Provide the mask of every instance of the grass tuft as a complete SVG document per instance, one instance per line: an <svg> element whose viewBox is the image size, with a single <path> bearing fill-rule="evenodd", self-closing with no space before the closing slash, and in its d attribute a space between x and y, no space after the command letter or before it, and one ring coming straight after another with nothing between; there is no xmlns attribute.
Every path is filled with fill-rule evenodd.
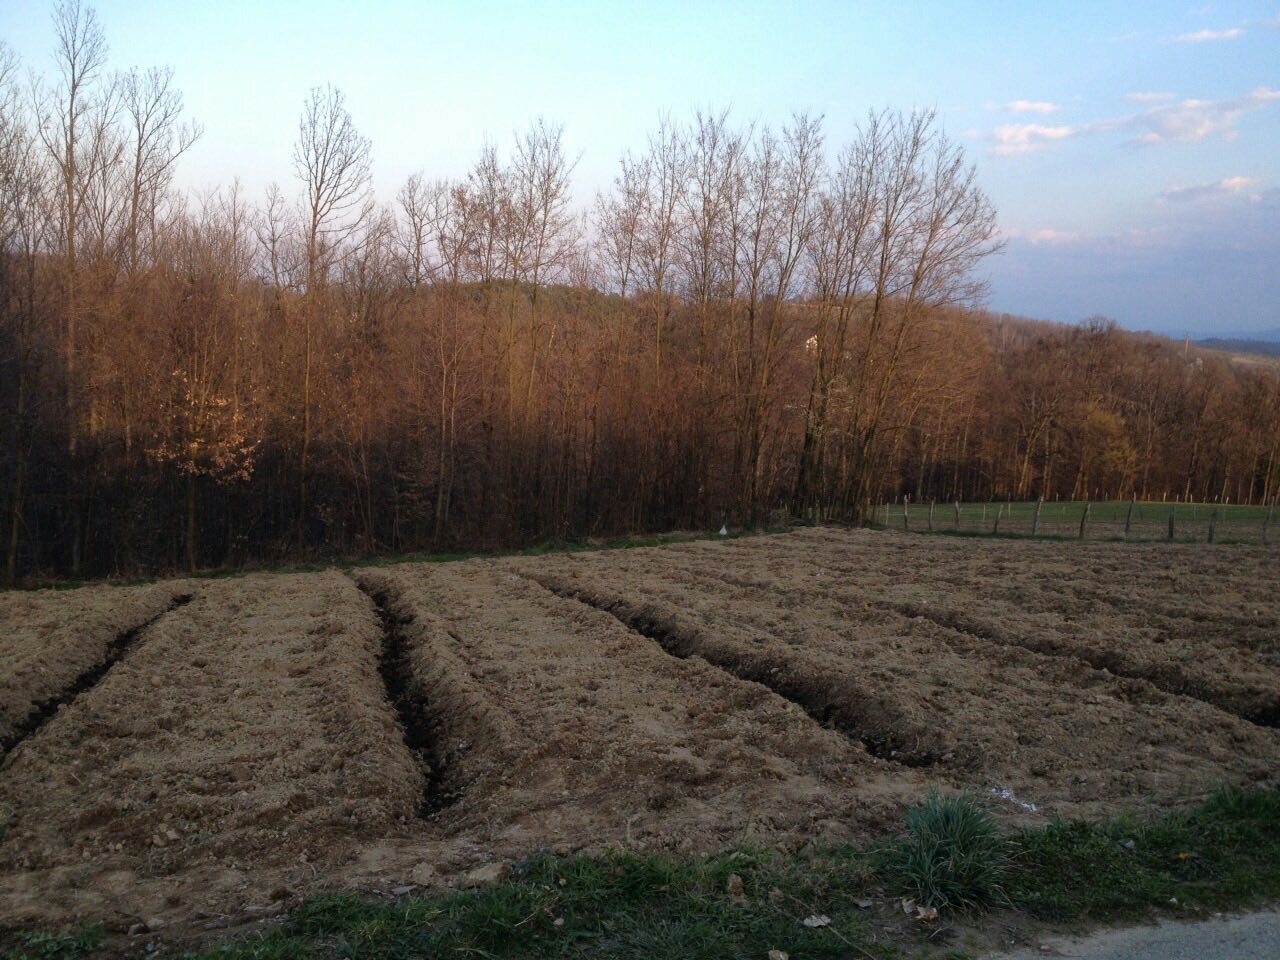
<svg viewBox="0 0 1280 960"><path fill-rule="evenodd" d="M890 848L889 871L922 907L984 909L1006 901L1003 883L1008 862L1007 845L995 820L983 802L971 793L943 797L935 791L921 804L910 809L906 816L907 835Z"/></svg>

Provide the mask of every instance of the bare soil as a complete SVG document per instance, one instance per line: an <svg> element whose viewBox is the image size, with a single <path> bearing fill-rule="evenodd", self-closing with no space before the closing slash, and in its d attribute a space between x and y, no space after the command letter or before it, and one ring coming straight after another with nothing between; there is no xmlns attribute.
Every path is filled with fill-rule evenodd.
<svg viewBox="0 0 1280 960"><path fill-rule="evenodd" d="M191 592L186 581L169 582L133 587L94 586L70 590L13 591L0 593L0 718L0 758L27 734L43 711L59 709L61 698L75 687L78 680L110 661L118 641L164 612L180 597Z"/></svg>
<svg viewBox="0 0 1280 960"><path fill-rule="evenodd" d="M475 866L551 850L711 850L739 843L799 845L883 834L929 788L989 790L1010 822L1192 801L1216 783L1267 781L1280 770L1280 734L1267 710L1280 683L1275 549L965 541L881 533L814 530L770 537L612 552L243 578L67 593L62 604L38 594L0 595L2 717L21 714L40 698L65 702L18 742L0 766L0 925L102 922L115 929L168 929L186 936L278 912L313 892L349 888L374 892L457 883Z"/></svg>
<svg viewBox="0 0 1280 960"><path fill-rule="evenodd" d="M101 682L9 755L0 771L0 917L11 924L71 916L126 929L139 920L155 928L190 913L222 914L269 901L273 889L315 876L344 838L382 834L413 814L420 781L376 672L381 633L370 604L345 575L328 572L293 576L258 575L206 584L190 604L161 616Z"/></svg>
<svg viewBox="0 0 1280 960"><path fill-rule="evenodd" d="M1031 542L967 541L937 538L928 553L914 548L912 537L897 537L871 548L859 539L814 529L798 535L792 549L806 542L821 543L828 570L846 576L861 593L874 590L883 606L1000 642L1056 655L1074 656L1122 676L1143 678L1168 691L1199 698L1261 725L1280 726L1280 621L1276 600L1280 577L1275 549L1155 544L1081 544L1065 552L1057 545ZM906 563L913 569L909 577L901 574Z"/></svg>
<svg viewBox="0 0 1280 960"><path fill-rule="evenodd" d="M995 641L955 627L944 618L908 615L895 609L887 579L924 578L935 539L881 534L810 531L777 538L766 551L751 551L747 542L692 544L666 550L558 556L537 564L535 575L550 587L610 610L632 625L667 633L684 652L702 656L739 676L764 682L893 759L928 768L938 779L980 790L1008 791L1045 813L1100 815L1118 806L1173 802L1199 795L1224 778L1242 781L1266 779L1280 768L1280 734L1191 697L1170 693L1145 680L1117 676L1078 657L1041 654L1030 645ZM895 573L870 557L895 545L912 551ZM973 591L961 617L994 605L982 595L981 581L969 580ZM1024 574L1034 557L1010 558L1006 578ZM834 551L841 565L825 562Z"/></svg>

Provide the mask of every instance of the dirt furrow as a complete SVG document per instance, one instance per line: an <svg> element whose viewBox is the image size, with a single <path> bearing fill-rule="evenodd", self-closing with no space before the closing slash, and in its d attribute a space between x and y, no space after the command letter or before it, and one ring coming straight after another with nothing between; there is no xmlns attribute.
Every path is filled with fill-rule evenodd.
<svg viewBox="0 0 1280 960"><path fill-rule="evenodd" d="M741 551L741 544L720 544L733 559L706 566L705 552L669 558L684 576L711 576L738 587L795 598L794 583L820 588L805 591L805 603L831 609L842 604L868 612L872 608L927 619L942 627L1046 656L1074 659L1121 677L1146 681L1171 694L1196 699L1255 724L1275 728L1280 717L1280 629L1274 597L1263 600L1256 589L1214 590L1202 610L1189 607L1182 594L1197 589L1200 561L1186 574L1168 570L1129 577L1142 583L1123 600L1119 583L1125 552L1150 549L1112 545L1110 554L1091 549L1080 560L1099 566L1095 575L1063 563L1061 555L1051 555L1051 573L1041 573L1034 562L1044 544L1013 544L1027 553L997 560L983 543L960 555L954 544L943 544L936 553L917 550L909 565L899 558L914 538L853 533L837 538L830 531L807 531L794 537L781 537L766 558ZM1015 575L990 571L989 563L1025 560Z"/></svg>
<svg viewBox="0 0 1280 960"><path fill-rule="evenodd" d="M920 729L911 734L911 726L902 715L895 715L883 698L847 683L823 683L808 675L798 674L791 658L746 655L716 642L712 636L696 627L674 609L662 609L658 605L633 603L551 575L534 575L529 578L561 597L569 598L610 614L627 627L652 640L670 654L681 659L696 656L740 680L761 684L798 707L819 724L830 726L856 742L877 758L906 766L929 767L938 761L938 755L921 748L926 732Z"/></svg>
<svg viewBox="0 0 1280 960"><path fill-rule="evenodd" d="M191 594L197 588L194 581L180 580L132 587L93 586L74 589L0 592L0 723L0 755L26 737L68 698L93 679L94 670L115 660L132 635L169 609L177 597Z"/></svg>
<svg viewBox="0 0 1280 960"><path fill-rule="evenodd" d="M1190 674L1174 663L1135 663L1124 650L1092 648L1051 637L1032 635L1015 638L993 624L952 609L935 610L923 605L911 603L888 603L883 606L909 617L925 619L941 627L1002 645L1024 649L1041 655L1080 660L1095 668L1124 678L1148 682L1167 693L1197 700L1259 726L1280 727L1280 689L1223 689L1221 684L1206 683L1204 678Z"/></svg>
<svg viewBox="0 0 1280 960"><path fill-rule="evenodd" d="M125 657L147 630L163 616L191 601L193 594L182 594L175 597L166 609L143 622L118 634L106 645L102 659L75 678L70 686L45 699L34 704L30 713L18 723L14 724L10 732L0 740L0 761L7 761L9 754L27 739L34 736L63 709L71 705L77 698L95 687L120 660Z"/></svg>
<svg viewBox="0 0 1280 960"><path fill-rule="evenodd" d="M155 622L132 652L9 758L0 781L0 925L43 910L92 911L99 916L161 917L194 909L224 914L318 880L350 859L368 841L409 831L423 786L376 671L382 635L368 599L342 573L326 572L291 575L255 575L208 582L191 602Z"/></svg>
<svg viewBox="0 0 1280 960"><path fill-rule="evenodd" d="M383 632L378 668L387 696L398 717L404 743L417 761L423 784L422 797L418 807L418 816L425 819L440 813L457 801L462 792L458 776L450 777L447 752L444 746L447 718L435 711L414 664L413 641L407 629L414 623L414 615L405 611L397 590L387 584L376 588L371 580L355 577L355 582L372 602Z"/></svg>
<svg viewBox="0 0 1280 960"><path fill-rule="evenodd" d="M830 575L820 548L804 559L765 549L755 560L740 547L721 553L715 543L689 548L506 561L511 567L621 614L626 622L654 621L690 649L741 676L754 677L821 712L828 701L848 711L859 728L890 736L936 760L932 771L945 770L977 787L1006 788L1045 807L1069 814L1095 812L1126 800L1167 802L1199 793L1219 779L1246 781L1270 776L1280 762L1280 742L1272 733L1195 699L1172 695L1145 681L1118 677L1071 656L1053 656L975 636L885 607L881 589L866 589Z"/></svg>
<svg viewBox="0 0 1280 960"><path fill-rule="evenodd" d="M470 771L467 795L440 823L448 834L521 836L557 844L572 835L596 837L601 842L698 848L748 829L782 835L821 820L822 830L850 836L866 829L922 786L911 771L886 765L759 683L745 681L695 656L680 660L606 613L489 563L392 567L361 575L370 590L390 590L396 609L414 617L406 629L414 672L440 667L439 652L451 661L433 685L454 691L454 700L472 725L463 765ZM430 681L427 698L437 701Z"/></svg>

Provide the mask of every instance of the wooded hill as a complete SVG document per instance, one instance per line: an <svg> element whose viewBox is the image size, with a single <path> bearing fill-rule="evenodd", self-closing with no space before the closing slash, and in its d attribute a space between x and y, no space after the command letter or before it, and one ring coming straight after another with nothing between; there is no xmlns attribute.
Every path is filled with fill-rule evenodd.
<svg viewBox="0 0 1280 960"><path fill-rule="evenodd" d="M236 185L191 198L171 188L177 161L199 131L184 121L168 71L108 75L105 45L92 12L73 3L55 9L60 74L29 90L13 57L0 50L0 483L6 577L88 576L424 549L479 549L590 535L756 523L783 515L859 520L877 498L1188 497L1256 502L1275 496L1280 475L1280 381L1272 364L1245 365L1098 321L1068 328L983 314L977 266L999 246L993 211L962 154L929 113L875 113L843 149L824 143L820 121L799 115L781 131L735 125L725 113L662 123L589 211L576 210L559 129L538 121L502 156L490 146L462 179L411 178L387 206L370 193L371 151L335 89L314 90L304 104L293 160L298 183L251 202Z"/></svg>

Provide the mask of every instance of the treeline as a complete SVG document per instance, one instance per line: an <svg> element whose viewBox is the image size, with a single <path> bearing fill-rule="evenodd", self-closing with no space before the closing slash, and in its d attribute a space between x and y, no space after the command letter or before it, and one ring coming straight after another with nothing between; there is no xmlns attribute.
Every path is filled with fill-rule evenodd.
<svg viewBox="0 0 1280 960"><path fill-rule="evenodd" d="M177 161L198 135L166 70L111 74L94 13L74 2L55 8L57 75L28 85L11 53L0 51L0 473L6 577L112 574L363 552L487 547L628 531L757 523L778 515L859 519L877 498L1124 495L1267 498L1276 491L1280 393L1271 369L1238 367L1096 323L1077 330L988 317L968 310L983 294L974 269L998 247L994 213L965 159L928 113L876 112L841 150L825 144L820 121L799 115L781 130L735 124L723 113L663 122L588 211L576 209L560 129L539 120L504 152L490 145L460 179L410 178L390 204L370 192L372 152L335 89L314 89L304 103L292 161L297 180L253 201L235 184L191 198L172 189Z"/></svg>

